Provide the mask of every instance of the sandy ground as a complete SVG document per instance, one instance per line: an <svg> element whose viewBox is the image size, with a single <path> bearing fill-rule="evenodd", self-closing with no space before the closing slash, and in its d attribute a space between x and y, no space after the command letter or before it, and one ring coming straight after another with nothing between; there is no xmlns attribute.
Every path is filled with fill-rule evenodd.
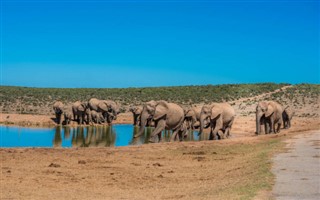
<svg viewBox="0 0 320 200"><path fill-rule="evenodd" d="M276 176L276 180L275 185L273 190L273 194L276 199L283 200L300 200L304 199L313 200L319 199L320 195L320 131L316 131L314 132L309 132L304 134L300 134L288 140L286 140L288 151L284 153L277 155L274 159L274 166L272 171Z"/></svg>
<svg viewBox="0 0 320 200"><path fill-rule="evenodd" d="M227 163L229 159L231 163L237 159L241 159L241 155L217 155L216 147L220 145L226 145L254 143L273 137L293 135L311 130L319 130L320 122L318 118L294 118L292 122L292 128L288 130L283 130L278 134L255 136L255 120L253 116L237 117L234 123L232 131L232 138L220 141L183 142L152 144L117 148L112 147L108 148L41 149L0 149L1 159L1 199L213 199L213 192L218 180L223 178L227 172L230 181L237 181L238 173L232 169L237 167ZM5 114L2 119L11 120L17 123L22 120L28 120L31 125L36 121L45 122L52 121L50 116L36 116ZM132 118L129 114L120 114L117 123L131 123ZM223 169L216 168L221 165Z"/></svg>

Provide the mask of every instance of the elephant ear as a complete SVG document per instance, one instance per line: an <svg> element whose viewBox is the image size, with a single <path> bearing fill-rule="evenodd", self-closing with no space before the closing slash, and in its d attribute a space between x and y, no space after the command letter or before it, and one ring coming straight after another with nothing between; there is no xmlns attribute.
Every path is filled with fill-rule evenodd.
<svg viewBox="0 0 320 200"><path fill-rule="evenodd" d="M166 102L160 101L156 106L155 113L153 117L154 120L157 120L166 115L168 110L168 106Z"/></svg>
<svg viewBox="0 0 320 200"><path fill-rule="evenodd" d="M104 102L100 102L98 105L98 108L106 112L106 111L110 110L109 109L108 105Z"/></svg>
<svg viewBox="0 0 320 200"><path fill-rule="evenodd" d="M192 111L191 110L187 110L185 113L185 117L192 117Z"/></svg>
<svg viewBox="0 0 320 200"><path fill-rule="evenodd" d="M78 111L83 111L81 112L85 111L85 109L83 105L79 105L77 108Z"/></svg>
<svg viewBox="0 0 320 200"><path fill-rule="evenodd" d="M268 117L272 115L274 111L274 110L273 106L269 105L268 104L267 111L265 113L265 117Z"/></svg>
<svg viewBox="0 0 320 200"><path fill-rule="evenodd" d="M223 110L221 107L217 106L213 106L211 110L211 119L214 119L218 117L218 116L222 114Z"/></svg>

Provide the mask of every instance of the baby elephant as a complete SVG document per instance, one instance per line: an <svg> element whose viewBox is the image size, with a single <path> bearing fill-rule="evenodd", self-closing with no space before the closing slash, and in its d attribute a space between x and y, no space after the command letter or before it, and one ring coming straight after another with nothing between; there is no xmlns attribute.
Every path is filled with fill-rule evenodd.
<svg viewBox="0 0 320 200"><path fill-rule="evenodd" d="M69 125L71 120L72 120L73 113L71 112L73 111L64 111L64 121L65 125Z"/></svg>
<svg viewBox="0 0 320 200"><path fill-rule="evenodd" d="M283 125L284 129L287 129L291 127L291 120L295 112L288 106L284 109L284 110L282 114L283 120Z"/></svg>
<svg viewBox="0 0 320 200"><path fill-rule="evenodd" d="M95 123L100 124L104 123L105 121L102 113L100 112L94 111L96 110L92 110L91 109L89 118L91 119L89 123L92 121Z"/></svg>

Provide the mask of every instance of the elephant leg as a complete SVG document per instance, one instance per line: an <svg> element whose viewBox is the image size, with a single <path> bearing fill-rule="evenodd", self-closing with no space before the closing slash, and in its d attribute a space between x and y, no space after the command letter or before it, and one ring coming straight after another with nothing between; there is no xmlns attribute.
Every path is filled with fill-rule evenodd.
<svg viewBox="0 0 320 200"><path fill-rule="evenodd" d="M162 142L162 133L161 131L158 135L158 141L161 142Z"/></svg>
<svg viewBox="0 0 320 200"><path fill-rule="evenodd" d="M234 117L228 124L224 132L226 138L229 138L230 136L230 132L232 125L234 121Z"/></svg>
<svg viewBox="0 0 320 200"><path fill-rule="evenodd" d="M84 124L84 116L82 115L79 116L79 121L80 125Z"/></svg>
<svg viewBox="0 0 320 200"><path fill-rule="evenodd" d="M154 138L157 134L161 134L161 133L165 128L165 121L166 120L162 119L158 121L157 124L156 128L155 128L151 134L149 141L149 142L153 143L154 142Z"/></svg>
<svg viewBox="0 0 320 200"><path fill-rule="evenodd" d="M290 128L291 126L291 120L288 120L287 124L287 128Z"/></svg>
<svg viewBox="0 0 320 200"><path fill-rule="evenodd" d="M211 127L209 138L209 140L215 140L216 139L213 135L213 131Z"/></svg>
<svg viewBox="0 0 320 200"><path fill-rule="evenodd" d="M136 126L137 124L137 117L134 113L133 117L134 119L133 125Z"/></svg>
<svg viewBox="0 0 320 200"><path fill-rule="evenodd" d="M274 130L275 124L273 119L271 119L270 122L270 133L274 132L275 134L275 128Z"/></svg>
<svg viewBox="0 0 320 200"><path fill-rule="evenodd" d="M280 133L281 123L278 123L277 126L277 131L275 132Z"/></svg>
<svg viewBox="0 0 320 200"><path fill-rule="evenodd" d="M182 140L183 142L184 135L186 131L184 130L179 130L178 134L179 138L180 143Z"/></svg>
<svg viewBox="0 0 320 200"><path fill-rule="evenodd" d="M178 132L179 132L179 129L175 129L177 130L173 130L173 133L170 139L170 142L174 142L176 140Z"/></svg>
<svg viewBox="0 0 320 200"><path fill-rule="evenodd" d="M193 130L184 129L183 132L182 136L183 134L183 138L187 138L188 137L188 133L189 131L193 133Z"/></svg>
<svg viewBox="0 0 320 200"><path fill-rule="evenodd" d="M231 127L227 127L226 132L226 137L229 138L230 138L231 134L230 135L231 129Z"/></svg>
<svg viewBox="0 0 320 200"><path fill-rule="evenodd" d="M223 124L223 122L221 117L219 117L215 122L215 126L213 130L212 131L212 135L214 137L212 137L214 141L217 137L218 132L221 128L222 130Z"/></svg>
<svg viewBox="0 0 320 200"><path fill-rule="evenodd" d="M267 122L265 122L264 125L265 134L268 134L270 130L269 129L269 123Z"/></svg>
<svg viewBox="0 0 320 200"><path fill-rule="evenodd" d="M191 129L194 130L195 129L194 125L196 122L193 118L191 124Z"/></svg>
<svg viewBox="0 0 320 200"><path fill-rule="evenodd" d="M220 139L225 139L225 135L223 130L221 128L220 131L219 129L217 133Z"/></svg>

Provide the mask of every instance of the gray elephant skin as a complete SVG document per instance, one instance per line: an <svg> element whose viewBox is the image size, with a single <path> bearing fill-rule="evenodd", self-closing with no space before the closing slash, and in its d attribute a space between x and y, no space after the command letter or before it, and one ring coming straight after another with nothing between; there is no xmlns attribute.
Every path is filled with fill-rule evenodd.
<svg viewBox="0 0 320 200"><path fill-rule="evenodd" d="M149 101L143 106L143 110L141 114L141 124L140 129L138 133L135 137L139 137L143 134L148 120L152 119L155 123L155 128L151 134L149 142L154 142L155 136L158 136L160 142L161 140L161 134L163 130L172 130L173 132L170 141L174 141L178 135L181 141L184 130L183 128L184 116L184 112L182 108L178 105L173 103L169 103L165 101Z"/></svg>
<svg viewBox="0 0 320 200"><path fill-rule="evenodd" d="M56 121L57 124L61 124L61 117L63 113L63 108L64 106L62 102L60 101L56 101L53 106L53 109L55 113Z"/></svg>
<svg viewBox="0 0 320 200"><path fill-rule="evenodd" d="M71 120L72 120L73 114L71 110L65 109L64 114L63 112L64 116L64 123L65 125L69 125Z"/></svg>
<svg viewBox="0 0 320 200"><path fill-rule="evenodd" d="M200 116L202 107L192 106L193 107L184 109L185 117L185 125L187 129L192 129L192 130L196 129L200 127Z"/></svg>
<svg viewBox="0 0 320 200"><path fill-rule="evenodd" d="M210 135L209 139L222 139L230 136L230 132L233 122L235 118L235 111L233 107L229 104L227 103L213 103L210 105L204 105L202 108L200 116L200 128L199 135L201 135L205 126L207 125L206 122L210 122Z"/></svg>
<svg viewBox="0 0 320 200"><path fill-rule="evenodd" d="M83 102L78 101L74 102L72 106L72 110L74 118L74 120L78 122L78 124L80 124L81 125L85 123L86 113L87 108L88 110L88 103L84 102Z"/></svg>
<svg viewBox="0 0 320 200"><path fill-rule="evenodd" d="M89 118L88 120L90 124L91 123L93 122L97 124L101 124L104 123L104 118L102 113L100 112L98 112L94 110L88 110L88 114Z"/></svg>
<svg viewBox="0 0 320 200"><path fill-rule="evenodd" d="M133 116L133 125L135 126L139 125L140 127L140 118L143 108L143 106L134 106L130 107L129 111L132 112Z"/></svg>
<svg viewBox="0 0 320 200"><path fill-rule="evenodd" d="M291 126L291 121L293 116L294 116L295 113L288 105L284 110L282 115L283 119L283 128L286 129L290 128Z"/></svg>
<svg viewBox="0 0 320 200"><path fill-rule="evenodd" d="M256 108L256 133L258 136L261 132L261 126L264 126L264 130L265 134L271 133L275 133L280 132L281 125L283 121L282 114L283 114L283 110L282 106L278 103L274 101L262 101L260 102L259 102Z"/></svg>
<svg viewBox="0 0 320 200"><path fill-rule="evenodd" d="M90 110L94 110L97 112L101 112L108 123L111 124L113 120L116 120L120 110L120 106L115 102L111 100L100 100L96 98L91 98L88 103Z"/></svg>

